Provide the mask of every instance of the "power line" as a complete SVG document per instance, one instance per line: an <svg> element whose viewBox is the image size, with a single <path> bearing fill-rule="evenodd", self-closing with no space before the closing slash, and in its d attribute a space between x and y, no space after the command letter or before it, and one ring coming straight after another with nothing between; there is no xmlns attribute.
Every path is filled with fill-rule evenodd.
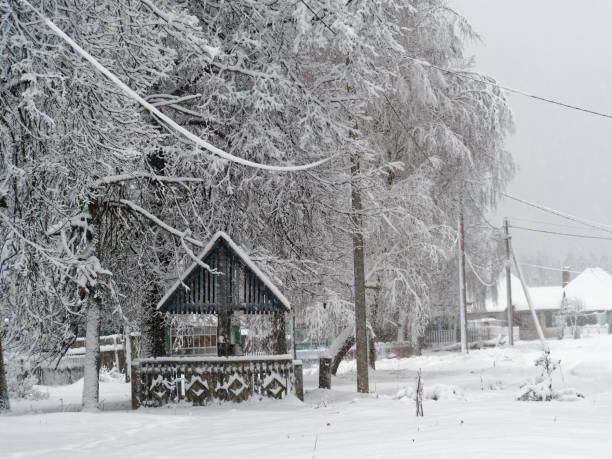
<svg viewBox="0 0 612 459"><path fill-rule="evenodd" d="M510 217L510 220L518 220L526 222L544 225L548 225L562 228L566 228L584 230L584 226L580 226L568 224L555 223L553 222L534 219L525 218L521 217Z"/></svg>
<svg viewBox="0 0 612 459"><path fill-rule="evenodd" d="M534 99L540 101L549 103L563 107L610 119L612 119L612 114L600 112L548 98L529 93L500 84L494 81L481 78L474 77L462 71L453 70L441 67L418 58L404 55L403 57L410 60L418 63L424 66L431 67L443 72L455 75L461 78L467 79L497 87L508 92Z"/></svg>
<svg viewBox="0 0 612 459"><path fill-rule="evenodd" d="M304 0L300 0L301 3L314 15L315 19L319 21L324 24L327 29L331 31L334 35L337 35L337 32L332 29L324 20L324 19L319 17L317 12Z"/></svg>
<svg viewBox="0 0 612 459"><path fill-rule="evenodd" d="M436 69L445 73L452 74L461 78L494 86L507 92L519 95L566 108L610 119L612 119L612 114L605 113L570 104L554 99L533 94L498 83L491 79L479 78L469 75L467 72L454 70L438 66L422 59L403 54L404 58L412 61L424 66ZM336 36L337 32L331 28L305 0L299 0L313 14L315 19L320 21ZM376 18L382 22L380 18Z"/></svg>
<svg viewBox="0 0 612 459"><path fill-rule="evenodd" d="M612 240L612 237L597 236L580 234L566 233L547 230L537 229L511 225L510 227L516 229L535 232L550 234L564 236L575 237L589 239L608 240Z"/></svg>
<svg viewBox="0 0 612 459"><path fill-rule="evenodd" d="M465 258L473 273L477 279L483 286L488 287L492 287L496 285L496 281L488 282L482 279L482 278L477 271L474 266L470 258L467 254L465 254Z"/></svg>
<svg viewBox="0 0 612 459"><path fill-rule="evenodd" d="M549 267L540 265L522 262L520 264L524 266L527 266L541 269L554 271L563 272L567 272L571 273L580 274L583 272L581 271L575 271L567 269L557 268L553 267Z"/></svg>
<svg viewBox="0 0 612 459"><path fill-rule="evenodd" d="M503 193L504 196L521 203L558 216L563 218L583 224L583 225L598 229L612 234L612 226L600 223L594 222L559 211L546 207L542 205L530 202L516 197L506 193Z"/></svg>

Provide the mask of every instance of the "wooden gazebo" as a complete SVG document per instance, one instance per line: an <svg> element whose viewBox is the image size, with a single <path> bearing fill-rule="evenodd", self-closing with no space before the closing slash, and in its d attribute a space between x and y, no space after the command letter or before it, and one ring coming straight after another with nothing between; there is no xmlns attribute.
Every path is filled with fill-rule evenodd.
<svg viewBox="0 0 612 459"><path fill-rule="evenodd" d="M216 327L201 327L188 336L178 336L171 330L166 330L164 355L135 361L132 372L132 406L156 406L184 400L200 405L216 400L242 401L254 395L281 398L292 390L296 375L298 380L297 394L301 399L301 363L294 362L291 355L286 354L285 315L290 312L290 303L247 254L225 232L217 232L197 258L166 293L157 306L158 311L173 314L212 314L217 316ZM271 355L243 355L239 336L232 332L232 317L241 314L266 314L271 316L273 351ZM294 374L294 363L298 365L298 374Z"/></svg>

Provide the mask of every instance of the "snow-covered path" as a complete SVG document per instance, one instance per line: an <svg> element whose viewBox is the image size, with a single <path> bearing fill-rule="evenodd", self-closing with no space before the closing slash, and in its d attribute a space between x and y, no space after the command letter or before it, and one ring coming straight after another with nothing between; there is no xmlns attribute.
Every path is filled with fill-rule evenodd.
<svg viewBox="0 0 612 459"><path fill-rule="evenodd" d="M504 458L608 458L612 457L612 336L574 341L551 342L552 356L562 360L563 378L559 375L556 384L575 387L586 395L586 399L573 402L518 402L513 399L520 382L536 373L533 361L538 354L536 343L521 343L514 349L491 349L473 352L467 357L449 353L432 354L420 358L380 361L375 375L377 395L357 395L354 391L354 374L350 364L342 367L343 373L333 380L333 391L309 390L305 404L293 399L196 408L188 407L90 413L46 413L0 417L0 457L15 458L115 457L136 458L205 456L209 457L324 458L351 457ZM424 372L426 396L437 396L439 400L426 399L424 406L425 418L415 418L414 402L409 398L396 398L403 386L409 391L414 385L414 370L420 367ZM126 402L128 385L110 382L103 384L103 392L112 407ZM53 389L44 409L49 409L56 396ZM14 411L29 411L28 405L17 403ZM308 386L314 386L316 375L306 377ZM60 388L65 400L69 400L69 388Z"/></svg>

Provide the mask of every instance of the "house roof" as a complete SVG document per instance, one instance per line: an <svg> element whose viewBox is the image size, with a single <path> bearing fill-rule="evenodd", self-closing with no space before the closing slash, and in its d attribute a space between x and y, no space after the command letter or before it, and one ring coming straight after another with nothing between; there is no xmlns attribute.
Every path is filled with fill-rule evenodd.
<svg viewBox="0 0 612 459"><path fill-rule="evenodd" d="M213 250L219 239L223 239L227 244L241 260L259 279L270 291L276 298L287 310L292 309L288 300L272 282L266 274L261 271L255 263L239 245L235 243L227 233L220 231L213 235L211 239L202 251L196 258L203 261L209 253ZM162 299L158 303L156 308L160 310L172 295L184 282L187 277L200 265L194 262L167 291Z"/></svg>
<svg viewBox="0 0 612 459"><path fill-rule="evenodd" d="M612 310L612 275L601 268L587 268L567 285L565 289L567 300L572 300L579 301L583 311L606 310Z"/></svg>
<svg viewBox="0 0 612 459"><path fill-rule="evenodd" d="M560 308L561 303L563 296L563 290L561 286L544 286L542 287L529 287L529 292L533 305L536 310L556 310ZM506 285L506 277L503 271L496 284L496 294L488 295L485 301L485 308L487 312L501 312L507 310ZM529 311L528 303L519 278L511 274L511 285L512 301L515 311Z"/></svg>

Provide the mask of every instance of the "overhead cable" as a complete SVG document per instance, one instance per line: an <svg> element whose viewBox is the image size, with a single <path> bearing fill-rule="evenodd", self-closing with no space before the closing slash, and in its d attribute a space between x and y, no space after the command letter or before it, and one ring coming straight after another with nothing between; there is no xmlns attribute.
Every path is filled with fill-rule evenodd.
<svg viewBox="0 0 612 459"><path fill-rule="evenodd" d="M405 55L403 57L424 66L433 68L445 73L453 74L461 78L467 79L499 88L505 91L555 105L601 117L612 119L612 114L604 113L559 101L554 99L540 96L506 86L489 79L474 77L463 71L454 70L438 66L421 59Z"/></svg>
<svg viewBox="0 0 612 459"><path fill-rule="evenodd" d="M495 281L491 282L487 282L483 280L481 276L479 275L471 261L470 257L465 254L465 258L472 271L479 282L486 287L492 287L496 285Z"/></svg>
<svg viewBox="0 0 612 459"><path fill-rule="evenodd" d="M583 230L585 229L584 225L580 226L569 224L556 223L549 221L533 219L527 218L514 216L509 218L513 221L517 220L530 223L534 223L540 225L546 225L564 228Z"/></svg>
<svg viewBox="0 0 612 459"><path fill-rule="evenodd" d="M550 267L534 264L523 262L521 262L521 265L536 268L560 272L567 272L571 273L580 274L583 272L581 271L575 271L567 269L560 268Z"/></svg>
<svg viewBox="0 0 612 459"><path fill-rule="evenodd" d="M502 194L510 199L538 209L558 216L563 218L583 224L583 225L598 229L612 234L612 226L600 223L594 222L578 217L553 209L544 206L540 204L538 204L521 199L507 193Z"/></svg>
<svg viewBox="0 0 612 459"><path fill-rule="evenodd" d="M554 231L524 227L511 225L510 228L534 232L556 235L581 238L589 239L608 240L612 240L612 237L599 236L580 234L566 233Z"/></svg>

